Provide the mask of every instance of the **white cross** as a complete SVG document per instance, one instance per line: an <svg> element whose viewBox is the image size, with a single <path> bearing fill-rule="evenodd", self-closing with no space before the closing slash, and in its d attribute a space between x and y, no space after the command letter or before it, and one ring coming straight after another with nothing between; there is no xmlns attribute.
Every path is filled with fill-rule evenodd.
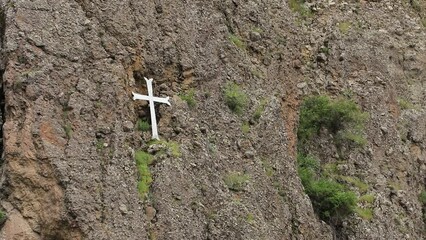
<svg viewBox="0 0 426 240"><path fill-rule="evenodd" d="M153 96L153 92L152 83L153 79L150 79L144 78L147 84L148 94L148 96L139 94L132 92L133 96L133 100L144 100L149 101L150 111L151 117L152 135L152 139L155 139L159 140L157 129L156 115L155 114L154 102L165 103L169 105L170 107L169 98L170 97L163 98L155 97Z"/></svg>

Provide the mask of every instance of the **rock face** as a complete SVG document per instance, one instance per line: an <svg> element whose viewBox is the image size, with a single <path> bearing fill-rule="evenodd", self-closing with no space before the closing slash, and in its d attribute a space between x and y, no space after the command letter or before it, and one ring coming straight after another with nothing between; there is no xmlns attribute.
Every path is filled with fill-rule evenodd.
<svg viewBox="0 0 426 240"><path fill-rule="evenodd" d="M308 5L316 11L307 16L291 10L287 1L268 0L262 1L224 0L201 1L61 0L1 0L1 69L5 102L3 110L3 158L1 168L1 205L8 217L0 232L0 239L321 239L421 239L425 237L425 221L418 195L425 190L426 150L426 85L426 60L425 7L422 1L310 1ZM317 217L298 177L296 165L298 106L304 95L326 93L333 96L349 94L370 114L366 134L369 143L363 148L350 151L344 166L348 175L361 179L368 184L367 193L374 195L373 218L366 220L355 214L349 217L338 230ZM141 198L137 187L138 173L134 157L135 150L146 149L151 134L138 131L136 121L150 113L146 102L132 102L131 91L146 93L143 77L154 77L154 96L171 96L172 107L156 105L160 138L177 144L180 153L159 154L150 168L153 180L147 197ZM223 92L228 82L236 82L249 97L244 114L237 115L226 106ZM238 173L248 177L239 191L232 191L224 180ZM325 146L316 150L324 161L332 161L336 153ZM181 97L192 90L195 104L190 107ZM326 135L318 143L328 140Z"/></svg>

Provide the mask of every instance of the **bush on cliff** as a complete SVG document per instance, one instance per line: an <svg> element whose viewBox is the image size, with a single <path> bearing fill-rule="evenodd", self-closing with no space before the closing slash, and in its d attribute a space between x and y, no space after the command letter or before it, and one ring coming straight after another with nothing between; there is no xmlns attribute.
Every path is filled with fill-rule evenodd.
<svg viewBox="0 0 426 240"><path fill-rule="evenodd" d="M328 178L321 174L319 162L312 157L299 154L297 158L298 162L298 173L305 190L311 201L315 211L321 219L328 222L332 222L340 220L354 212L356 206L357 200L355 193L347 189L346 186L330 178Z"/></svg>

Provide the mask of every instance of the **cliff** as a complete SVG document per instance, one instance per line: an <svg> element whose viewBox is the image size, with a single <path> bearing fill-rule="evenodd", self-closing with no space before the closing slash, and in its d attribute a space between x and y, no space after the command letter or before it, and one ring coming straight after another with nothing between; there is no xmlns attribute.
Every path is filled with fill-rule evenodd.
<svg viewBox="0 0 426 240"><path fill-rule="evenodd" d="M426 200L421 198L426 189L426 19L426 2L419 0L334 1L222 0L203 1L59 0L1 0L0 25L2 89L1 102L3 129L0 189L1 208L7 217L1 228L0 239L8 240L35 239L182 239L425 239ZM357 208L370 211L368 216L354 212L337 223L321 220L303 186L298 173L297 153L300 106L305 96L327 95L334 99L344 96L351 98L368 115L363 133L367 144L354 148L346 147L344 156L334 147L328 131L322 131L308 147L309 153L319 158L322 164L332 164L347 182L341 181L358 197L373 196L357 203ZM150 141L148 102L132 100L132 92L147 94L144 77L154 78L154 95L160 97L170 96L171 106L155 104L161 142Z"/></svg>

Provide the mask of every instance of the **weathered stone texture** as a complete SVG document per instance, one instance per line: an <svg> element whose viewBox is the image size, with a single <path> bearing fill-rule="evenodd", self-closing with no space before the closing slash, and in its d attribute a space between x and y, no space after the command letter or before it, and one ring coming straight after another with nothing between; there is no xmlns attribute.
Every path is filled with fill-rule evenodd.
<svg viewBox="0 0 426 240"><path fill-rule="evenodd" d="M420 14L404 1L335 1L308 1L317 12L306 20L290 10L286 1L271 0L259 1L227 0L200 1L64 0L1 0L1 7L4 20L1 24L3 89L5 95L4 162L1 168L1 202L9 217L0 233L0 239L282 239L421 239L425 235L420 203L416 198L425 187L425 93L426 37ZM296 132L299 101L307 94L320 92L335 95L350 93L370 115L367 134L368 147L348 153L348 174L360 177L369 184L369 192L375 195L374 217L370 222L352 215L340 229L334 229L318 219L302 186L296 170ZM138 118L147 114L146 103L132 101L131 91L145 92L143 77L154 77L154 95L172 97L172 107L157 106L160 138L179 143L182 156L160 156L151 168L154 180L148 199L141 201L137 188L138 175L133 154L146 144L150 135L132 129ZM223 101L223 90L227 82L237 82L249 96L249 106L243 116L234 115ZM242 192L229 191L222 179L231 172L241 172L251 177ZM190 108L178 96L191 88L195 90L196 107ZM327 161L335 156L334 150L325 147L316 151ZM255 122L252 115L261 102L266 102L261 117ZM414 109L402 109L398 103L403 98L415 105ZM250 132L244 133L241 129L243 122L250 122ZM338 27L340 22L349 22L351 27L347 31Z"/></svg>

